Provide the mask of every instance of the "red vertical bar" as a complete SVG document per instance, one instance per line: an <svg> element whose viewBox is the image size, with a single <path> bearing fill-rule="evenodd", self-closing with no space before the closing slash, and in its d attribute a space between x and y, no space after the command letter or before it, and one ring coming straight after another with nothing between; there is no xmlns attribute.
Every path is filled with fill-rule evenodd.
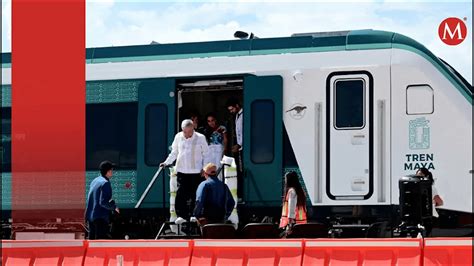
<svg viewBox="0 0 474 266"><path fill-rule="evenodd" d="M63 221L83 221L85 194L85 0L12 0L12 209L13 227L22 222L35 224L39 222L54 221L59 217Z"/></svg>

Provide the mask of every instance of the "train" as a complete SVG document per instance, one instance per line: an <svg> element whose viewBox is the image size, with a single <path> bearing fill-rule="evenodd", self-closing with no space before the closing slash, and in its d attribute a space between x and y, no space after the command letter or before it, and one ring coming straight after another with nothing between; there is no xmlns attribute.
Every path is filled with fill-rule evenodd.
<svg viewBox="0 0 474 266"><path fill-rule="evenodd" d="M147 196L138 212L145 218L139 218L134 206L162 161L166 158L174 136L180 130L179 123L193 111L203 115L213 111L232 133L233 120L224 105L230 97L241 100L244 112L242 201L237 205L242 224L263 219L278 220L281 209L284 173L297 170L307 195L308 219L324 223L370 224L379 221L386 221L394 228L399 221L398 209L399 197L398 180L424 166L434 174L436 187L445 203L440 209L440 228L461 228L472 224L472 114L473 87L456 70L417 41L398 33L376 30L352 30L332 32L298 33L288 37L256 38L203 42L86 48L86 183L96 176L99 162L106 159L119 165L112 181L115 201L130 218L126 223L143 224L143 219L156 221L165 219L169 203L169 176L164 174ZM11 53L2 53L2 208L5 213L11 208L10 198Z"/></svg>

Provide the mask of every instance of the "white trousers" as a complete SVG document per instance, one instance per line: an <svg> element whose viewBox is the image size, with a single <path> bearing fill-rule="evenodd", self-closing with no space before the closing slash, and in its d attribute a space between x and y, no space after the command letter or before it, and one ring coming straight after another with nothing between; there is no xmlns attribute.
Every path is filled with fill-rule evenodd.
<svg viewBox="0 0 474 266"><path fill-rule="evenodd" d="M209 145L209 162L215 164L218 168L221 167L221 162L223 154L224 147L221 145L219 145L213 144Z"/></svg>

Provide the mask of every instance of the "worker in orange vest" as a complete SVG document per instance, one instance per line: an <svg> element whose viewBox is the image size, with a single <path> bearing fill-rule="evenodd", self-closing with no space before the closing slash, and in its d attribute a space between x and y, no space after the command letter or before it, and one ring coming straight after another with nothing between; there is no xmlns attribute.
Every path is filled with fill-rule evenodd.
<svg viewBox="0 0 474 266"><path fill-rule="evenodd" d="M280 224L280 228L284 229L288 232L291 232L291 227L295 224L303 224L307 223L306 206L306 196L304 191L299 181L298 173L292 171L285 174L285 192L283 200L282 212L281 217Z"/></svg>

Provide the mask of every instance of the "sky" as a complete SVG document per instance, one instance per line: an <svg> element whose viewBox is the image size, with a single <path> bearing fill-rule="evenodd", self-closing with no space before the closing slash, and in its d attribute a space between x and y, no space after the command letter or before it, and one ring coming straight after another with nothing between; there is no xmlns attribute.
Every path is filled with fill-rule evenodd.
<svg viewBox="0 0 474 266"><path fill-rule="evenodd" d="M455 2L449 1L365 1L361 2L309 1L200 1L175 1L171 2L144 0L139 1L123 0L91 0L86 3L86 47L121 46L125 45L148 44L153 41L160 43L174 43L233 39L233 33L237 30L252 32L260 38L289 36L294 33L366 29L386 30L404 34L422 43L436 55L448 62L472 84L472 1ZM443 43L438 36L438 25L447 17L467 18L468 34L464 42L456 46L449 46ZM11 0L2 0L2 52L11 52Z"/></svg>

